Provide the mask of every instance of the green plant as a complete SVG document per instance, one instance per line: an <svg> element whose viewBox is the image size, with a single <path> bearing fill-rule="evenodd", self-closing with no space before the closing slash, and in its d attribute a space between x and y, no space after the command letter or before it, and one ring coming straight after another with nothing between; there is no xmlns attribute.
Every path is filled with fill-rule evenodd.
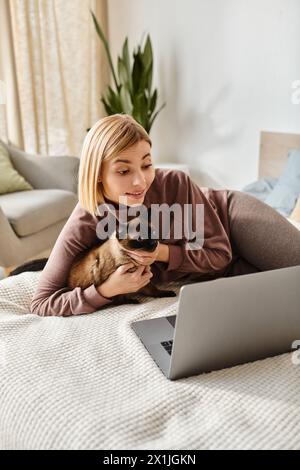
<svg viewBox="0 0 300 470"><path fill-rule="evenodd" d="M149 133L153 123L158 114L166 104L164 103L156 112L157 96L157 88L152 92L153 58L151 40L148 34L143 52L139 44L137 50L133 52L133 63L132 68L129 54L128 43L128 39L126 36L122 51L122 56L118 58L117 68L118 74L115 73L108 43L98 22L93 12L91 11L95 28L98 35L104 46L107 55L115 87L115 91L108 85L108 90L107 97L101 96L101 100L108 115L119 113L125 113L130 115L143 126L148 133Z"/></svg>

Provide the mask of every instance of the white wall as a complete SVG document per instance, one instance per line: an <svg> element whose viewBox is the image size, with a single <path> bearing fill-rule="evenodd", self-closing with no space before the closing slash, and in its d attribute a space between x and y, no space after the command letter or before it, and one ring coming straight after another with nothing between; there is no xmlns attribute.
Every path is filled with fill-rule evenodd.
<svg viewBox="0 0 300 470"><path fill-rule="evenodd" d="M240 189L246 184L258 178L259 134L261 130L300 133L300 104L291 104L292 82L300 78L300 0L108 0L109 36L114 62L120 52L125 36L129 37L130 51L139 43L143 35L150 34L154 51L154 86L158 87L160 102L166 101L167 105L159 115L151 131L154 159L158 162L173 162L188 163L197 182L204 185Z"/></svg>

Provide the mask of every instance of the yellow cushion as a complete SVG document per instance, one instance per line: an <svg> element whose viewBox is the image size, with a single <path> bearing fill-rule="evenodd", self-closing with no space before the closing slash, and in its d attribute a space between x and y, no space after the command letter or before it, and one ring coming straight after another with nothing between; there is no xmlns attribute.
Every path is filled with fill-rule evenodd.
<svg viewBox="0 0 300 470"><path fill-rule="evenodd" d="M292 212L289 217L290 218L295 221L300 222L300 194L297 201L297 202Z"/></svg>
<svg viewBox="0 0 300 470"><path fill-rule="evenodd" d="M4 145L0 141L0 194L5 194L19 191L28 190L32 190L33 188L15 169L12 164L8 151Z"/></svg>

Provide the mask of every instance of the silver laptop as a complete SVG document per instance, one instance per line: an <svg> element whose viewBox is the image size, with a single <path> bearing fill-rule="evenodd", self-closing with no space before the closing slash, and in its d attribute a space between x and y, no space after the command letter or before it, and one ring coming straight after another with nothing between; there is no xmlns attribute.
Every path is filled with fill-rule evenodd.
<svg viewBox="0 0 300 470"><path fill-rule="evenodd" d="M177 315L133 322L131 326L163 373L172 380L220 369L284 353L292 350L294 341L300 340L300 266L285 268L195 283L182 286L180 290Z"/></svg>

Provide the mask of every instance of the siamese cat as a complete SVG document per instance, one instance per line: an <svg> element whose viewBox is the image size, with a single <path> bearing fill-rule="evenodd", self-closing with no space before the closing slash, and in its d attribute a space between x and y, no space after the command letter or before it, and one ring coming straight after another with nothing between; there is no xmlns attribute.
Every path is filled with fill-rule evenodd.
<svg viewBox="0 0 300 470"><path fill-rule="evenodd" d="M126 223L121 223L117 220L118 227L109 238L101 244L82 252L75 258L70 270L68 277L68 287L72 288L79 287L84 289L93 284L97 287L104 283L111 274L120 266L132 262L135 266L128 270L133 273L139 266L138 262L132 259L126 250L153 252L156 248L158 244L157 239L154 239L155 231L149 222L147 226L148 230L148 237L144 238L135 235L130 228L131 224L136 228L141 221L139 217L135 217ZM127 303L140 304L139 300L133 297L139 294L155 298L162 297L171 297L176 296L176 292L169 290L159 290L151 280L148 284L136 292L117 295L112 297L113 303L117 305ZM27 271L35 271L42 270L46 265L48 258L40 258L42 259L33 260L23 264L12 271L9 275L12 276Z"/></svg>

